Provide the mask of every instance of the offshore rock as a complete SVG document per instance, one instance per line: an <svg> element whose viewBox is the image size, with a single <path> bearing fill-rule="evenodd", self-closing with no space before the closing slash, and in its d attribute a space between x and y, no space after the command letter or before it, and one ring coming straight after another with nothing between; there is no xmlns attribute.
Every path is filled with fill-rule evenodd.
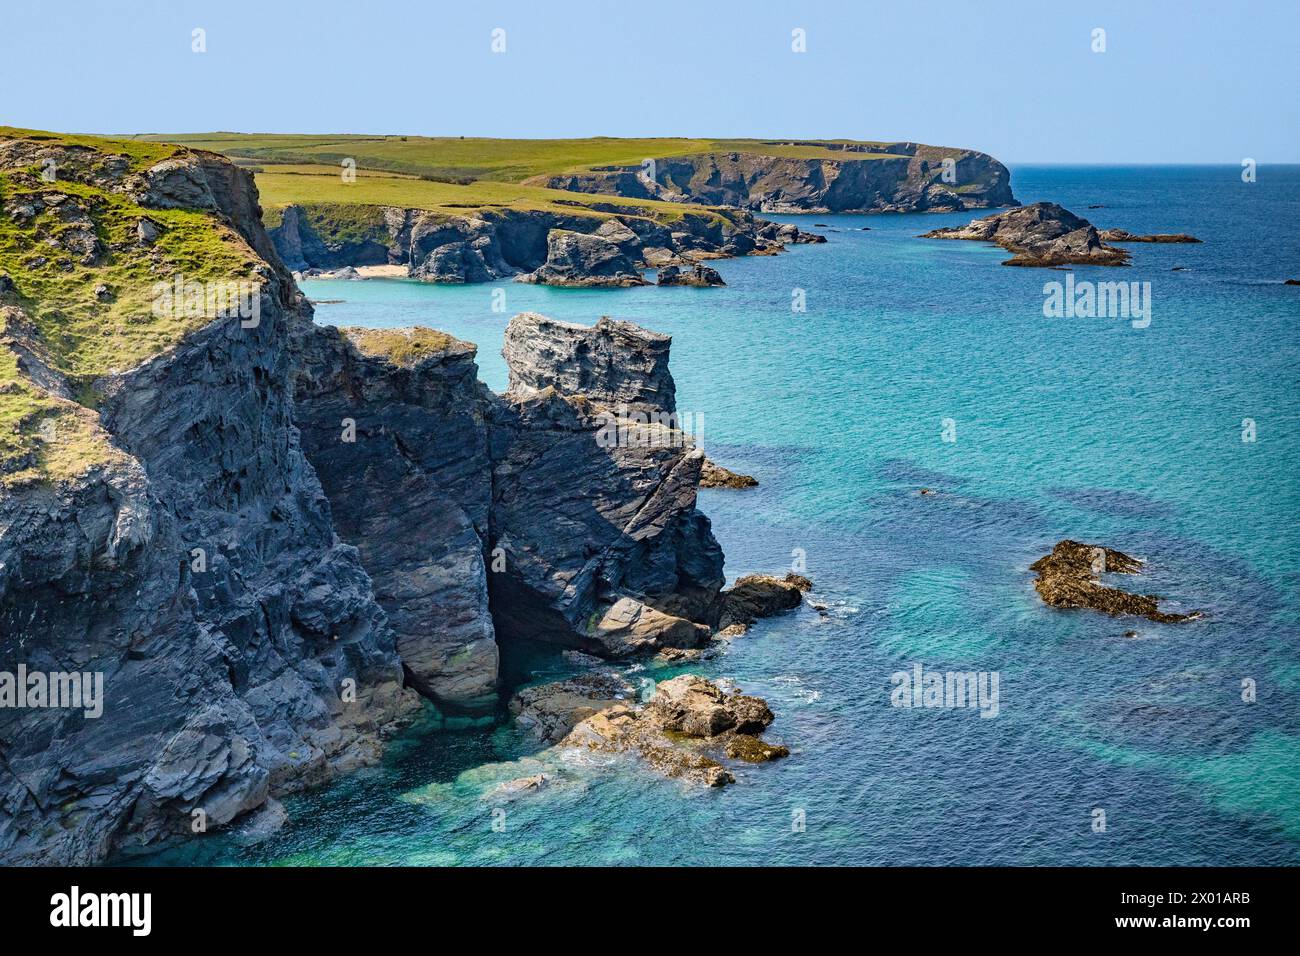
<svg viewBox="0 0 1300 956"><path fill-rule="evenodd" d="M701 471L700 488L726 488L739 489L759 486L758 480L750 476L740 474L718 465L706 458Z"/></svg>
<svg viewBox="0 0 1300 956"><path fill-rule="evenodd" d="M721 276L716 270L698 263L690 270L684 271L676 265L670 265L660 270L657 279L657 285L665 286L721 287L726 285Z"/></svg>
<svg viewBox="0 0 1300 956"><path fill-rule="evenodd" d="M798 607L802 602L802 593L812 588L811 580L791 572L783 578L762 574L749 575L741 578L730 588L719 594L714 608L715 626L719 631L727 631L731 634L743 633L758 620Z"/></svg>
<svg viewBox="0 0 1300 956"><path fill-rule="evenodd" d="M1139 560L1113 549L1064 540L1055 545L1052 552L1030 565L1030 570L1038 573L1034 586L1045 603L1057 608L1089 608L1113 615L1138 615L1160 623L1173 623L1196 619L1201 613L1174 614L1158 611L1158 597L1154 595L1139 595L1105 586L1100 581L1100 573L1139 574L1142 566Z"/></svg>
<svg viewBox="0 0 1300 956"><path fill-rule="evenodd" d="M503 570L488 576L498 630L508 635L550 641L605 657L698 643L706 616L724 580L721 552L706 517L695 508L702 455L674 424L675 387L667 368L669 340L626 323L603 321L591 329L524 313L510 320L503 352L510 367L511 386L489 421L494 465L491 544L503 554Z"/></svg>
<svg viewBox="0 0 1300 956"><path fill-rule="evenodd" d="M921 238L969 240L992 242L1015 254L1004 265L1043 267L1071 264L1119 266L1128 264L1128 251L1106 245L1093 225L1057 204L1044 202L1018 208L973 221L966 226L936 229L925 234Z"/></svg>

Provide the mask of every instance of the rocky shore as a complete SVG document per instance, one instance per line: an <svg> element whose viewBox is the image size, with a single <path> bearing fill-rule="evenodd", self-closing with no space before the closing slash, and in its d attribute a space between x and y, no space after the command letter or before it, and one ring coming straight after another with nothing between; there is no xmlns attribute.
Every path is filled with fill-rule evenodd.
<svg viewBox="0 0 1300 956"><path fill-rule="evenodd" d="M511 280L560 286L621 287L645 284L641 269L676 267L693 277L696 263L709 259L776 254L790 244L825 242L825 238L790 225L764 221L741 209L685 209L676 216L648 216L643 208L608 203L584 204L574 200L574 213L504 209L462 215L394 207L343 207L331 205L292 205L285 208L268 232L276 250L290 268L302 274L318 269L338 276L343 269L399 265L410 277L435 283L458 284ZM706 280L714 270L699 273Z"/></svg>
<svg viewBox="0 0 1300 956"><path fill-rule="evenodd" d="M109 246L82 249L75 229L46 234L44 213L36 213L5 268L3 356L10 356L0 401L26 403L0 470L0 650L4 660L53 671L64 665L104 674L104 720L56 709L0 709L0 857L7 863L89 863L186 839L200 814L208 831L237 825L272 800L378 759L385 738L413 717L425 696L445 712L484 712L496 700L500 643L529 637L604 659L707 648L721 620L735 618L735 588L724 592L723 555L695 501L705 458L678 424L667 337L607 318L588 328L526 314L511 320L505 342L511 387L499 397L478 382L474 346L430 329L369 330L320 327L262 226L252 176L211 154L160 146L131 157L113 147L19 139L0 143L4 201L55 210L71 201ZM239 253L217 276L255 283L257 318L224 313L117 326L120 341L103 356L69 349L60 332L74 304L42 300L41 270L76 255L111 293L87 306L86 321L104 324L115 305L207 257L219 264L228 249ZM590 731L586 744L654 755L667 710L659 706ZM51 156L65 178L51 185L26 174ZM168 259L181 242L207 243L216 234L217 250ZM145 219L170 232L165 245L136 234ZM704 741L726 749L740 717ZM681 771L718 777L692 755ZM97 396L92 409L74 400L89 389ZM752 755L763 749L742 740L733 747Z"/></svg>
<svg viewBox="0 0 1300 956"><path fill-rule="evenodd" d="M789 748L760 739L775 717L765 701L687 673L659 683L645 705L638 705L635 688L613 673L606 672L525 688L509 702L517 724L538 741L550 745L557 751L574 750L606 754L632 754L660 774L714 788L736 782L722 758L752 763L766 762L789 755Z"/></svg>

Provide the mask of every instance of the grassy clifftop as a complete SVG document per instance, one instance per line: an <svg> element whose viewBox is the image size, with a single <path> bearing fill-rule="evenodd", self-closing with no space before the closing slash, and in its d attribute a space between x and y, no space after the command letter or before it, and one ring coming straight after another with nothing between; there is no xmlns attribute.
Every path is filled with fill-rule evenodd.
<svg viewBox="0 0 1300 956"><path fill-rule="evenodd" d="M143 139L182 144L244 158L282 163L321 164L336 167L345 159L354 159L360 168L447 179L518 183L535 176L587 171L604 166L636 166L647 158L662 158L716 152L741 152L797 158L864 160L883 158L888 154L872 152L868 148L887 144L873 141L856 142L841 140L814 143L751 139L662 138L508 139L450 137L210 133L186 135L151 135ZM846 151L845 147L862 147L867 151Z"/></svg>
<svg viewBox="0 0 1300 956"><path fill-rule="evenodd" d="M246 282L259 259L239 234L208 210L145 208L132 191L146 169L179 155L175 146L54 134L0 127L0 388L0 484L34 478L66 478L112 453L95 420L95 380L136 366L216 318L207 308L154 309L158 283Z"/></svg>

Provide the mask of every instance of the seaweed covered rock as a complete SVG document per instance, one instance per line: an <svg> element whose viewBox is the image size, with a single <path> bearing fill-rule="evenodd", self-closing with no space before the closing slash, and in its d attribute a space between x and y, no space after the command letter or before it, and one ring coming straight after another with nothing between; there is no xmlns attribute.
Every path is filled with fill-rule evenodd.
<svg viewBox="0 0 1300 956"><path fill-rule="evenodd" d="M1030 570L1036 572L1035 588L1045 603L1057 608L1087 608L1113 615L1138 615L1160 623L1172 623L1196 619L1200 613L1174 614L1158 611L1158 595L1140 595L1103 585L1100 578L1102 573L1139 574L1143 562L1124 553L1100 546L1084 544L1067 539L1057 543L1049 554L1030 565Z"/></svg>

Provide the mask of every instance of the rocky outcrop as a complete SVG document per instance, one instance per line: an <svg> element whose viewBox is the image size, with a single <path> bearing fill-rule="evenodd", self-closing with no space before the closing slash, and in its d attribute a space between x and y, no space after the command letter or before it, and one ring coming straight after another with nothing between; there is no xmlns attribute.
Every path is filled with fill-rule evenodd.
<svg viewBox="0 0 1300 956"><path fill-rule="evenodd" d="M149 210L196 209L209 217L208 228L254 258L261 320L249 327L235 318L215 318L134 367L102 376L92 385L101 398L90 415L110 452L84 461L56 480L5 480L0 491L0 669L102 674L102 718L65 708L0 708L0 859L7 863L97 863L111 852L153 847L191 832L199 811L210 830L226 825L275 796L323 782L336 773L376 759L384 735L411 713L417 699L405 689L393 638L356 550L336 537L326 499L297 439L289 378L291 329L307 318L292 283L262 230L252 177L218 157L184 150L138 170L125 155L35 139L0 143L0 168L53 160L100 227L127 202ZM31 378L13 386L51 394ZM47 202L62 186L35 186Z"/></svg>
<svg viewBox="0 0 1300 956"><path fill-rule="evenodd" d="M675 384L669 368L670 337L645 330L631 323L601 317L594 327L559 321L534 313L522 313L511 319L506 329L502 353L508 365L508 393L522 398L551 388L568 395L579 395L605 406L673 413L676 409Z"/></svg>
<svg viewBox="0 0 1300 956"><path fill-rule="evenodd" d="M623 679L610 671L597 671L566 680L521 688L510 700L509 709L517 726L538 743L555 744L567 736L577 724L598 712L612 707L635 704L637 699L636 689Z"/></svg>
<svg viewBox="0 0 1300 956"><path fill-rule="evenodd" d="M1159 234L1137 235L1122 229L1112 228L1101 231L1099 235L1103 242L1116 243L1170 243L1177 244L1194 243L1199 244L1201 240L1188 234Z"/></svg>
<svg viewBox="0 0 1300 956"><path fill-rule="evenodd" d="M715 626L729 635L743 633L758 620L798 607L802 602L802 594L811 589L812 583L808 578L789 572L784 578L761 574L748 575L737 580L733 586L719 594L712 613Z"/></svg>
<svg viewBox="0 0 1300 956"><path fill-rule="evenodd" d="M653 159L653 178L645 173L645 166L604 168L589 171L537 177L529 183L580 192L727 206L774 213L827 212L956 211L1016 205L1006 167L985 153L902 142L876 145L775 142L740 151L715 152ZM831 151L824 157L810 158L789 154L789 148L810 147ZM764 146L777 147L764 153Z"/></svg>
<svg viewBox="0 0 1300 956"><path fill-rule="evenodd" d="M1087 608L1104 612L1113 616L1138 615L1160 623L1175 623L1194 619L1200 616L1199 612L1172 614L1158 610L1158 595L1139 595L1102 585L1101 573L1139 574L1143 562L1121 552L1099 546L1064 540L1055 545L1052 552L1030 565L1030 570L1036 572L1035 588L1045 603L1057 608Z"/></svg>
<svg viewBox="0 0 1300 956"><path fill-rule="evenodd" d="M718 465L706 458L701 471L700 488L722 488L741 489L759 486L758 480L750 476L740 474Z"/></svg>
<svg viewBox="0 0 1300 956"><path fill-rule="evenodd" d="M503 569L489 577L498 630L514 636L550 641L603 656L620 656L665 646L694 646L707 638L707 614L724 581L721 552L706 517L695 508L702 455L677 424L674 385L666 365L670 340L632 325L604 319L591 330L527 313L512 318L504 339L511 386L491 419L494 464L492 540L502 557Z"/></svg>
<svg viewBox="0 0 1300 956"><path fill-rule="evenodd" d="M717 287L726 285L721 276L716 270L697 263L693 268L684 271L678 266L670 265L660 270L657 279L657 285L664 286Z"/></svg>
<svg viewBox="0 0 1300 956"><path fill-rule="evenodd" d="M547 237L547 257L542 266L519 280L524 282L569 287L626 287L646 284L633 262L618 244L597 234L585 234L552 228Z"/></svg>
<svg viewBox="0 0 1300 956"><path fill-rule="evenodd" d="M144 167L78 148L0 144L0 159L30 169L51 149L75 191L40 185L6 189L5 202L29 206L40 229L67 203L71 235L84 214L102 250L31 243L61 257L93 254L108 291L95 308L110 309L140 279L111 269L130 255L146 257L162 277L181 233L244 257L261 313L252 322L235 315L149 331L174 341L91 381L67 377L66 338L48 339L49 313L26 314L16 303L33 299L27 273L43 260L3 261L0 403L47 417L50 437L5 435L0 480L0 671L67 669L104 675L104 720L66 709L0 708L0 853L5 862L93 862L187 837L198 812L209 830L237 824L271 800L378 758L384 738L416 711L419 692L446 708L482 709L495 701L498 641L527 635L612 657L707 641L707 615L723 582L722 553L694 502L703 458L672 420L649 422L649 412L674 405L667 339L620 322L583 330L525 316L513 325L512 393L498 398L477 381L474 347L432 330L342 330L318 326L261 228L251 177L217 158L183 151ZM168 243L142 241L138 223L155 221ZM73 400L87 388L98 397L94 410ZM603 243L632 241L612 228ZM193 209L211 218L192 228Z"/></svg>
<svg viewBox="0 0 1300 956"><path fill-rule="evenodd" d="M485 404L490 400L477 378L474 346L433 330L342 330L306 325L294 336L296 420L305 452L321 479L339 537L357 547L396 637L396 647L412 686L444 707L485 710L495 704L498 653L488 603L486 560L492 478Z"/></svg>
<svg viewBox="0 0 1300 956"><path fill-rule="evenodd" d="M509 704L518 726L539 742L553 744L558 752L572 749L610 754L633 753L659 773L714 787L736 782L720 757L759 763L789 754L785 746L766 743L759 738L775 718L764 699L743 695L738 688L728 691L709 681L689 673L658 684L648 702L638 706L633 688L615 674L588 674L569 680L522 689Z"/></svg>
<svg viewBox="0 0 1300 956"><path fill-rule="evenodd" d="M1003 265L1042 267L1075 264L1119 266L1128 264L1129 252L1105 244L1093 224L1054 203L1037 203L973 221L966 226L937 229L925 234L922 238L971 240L991 242L1015 254Z"/></svg>

